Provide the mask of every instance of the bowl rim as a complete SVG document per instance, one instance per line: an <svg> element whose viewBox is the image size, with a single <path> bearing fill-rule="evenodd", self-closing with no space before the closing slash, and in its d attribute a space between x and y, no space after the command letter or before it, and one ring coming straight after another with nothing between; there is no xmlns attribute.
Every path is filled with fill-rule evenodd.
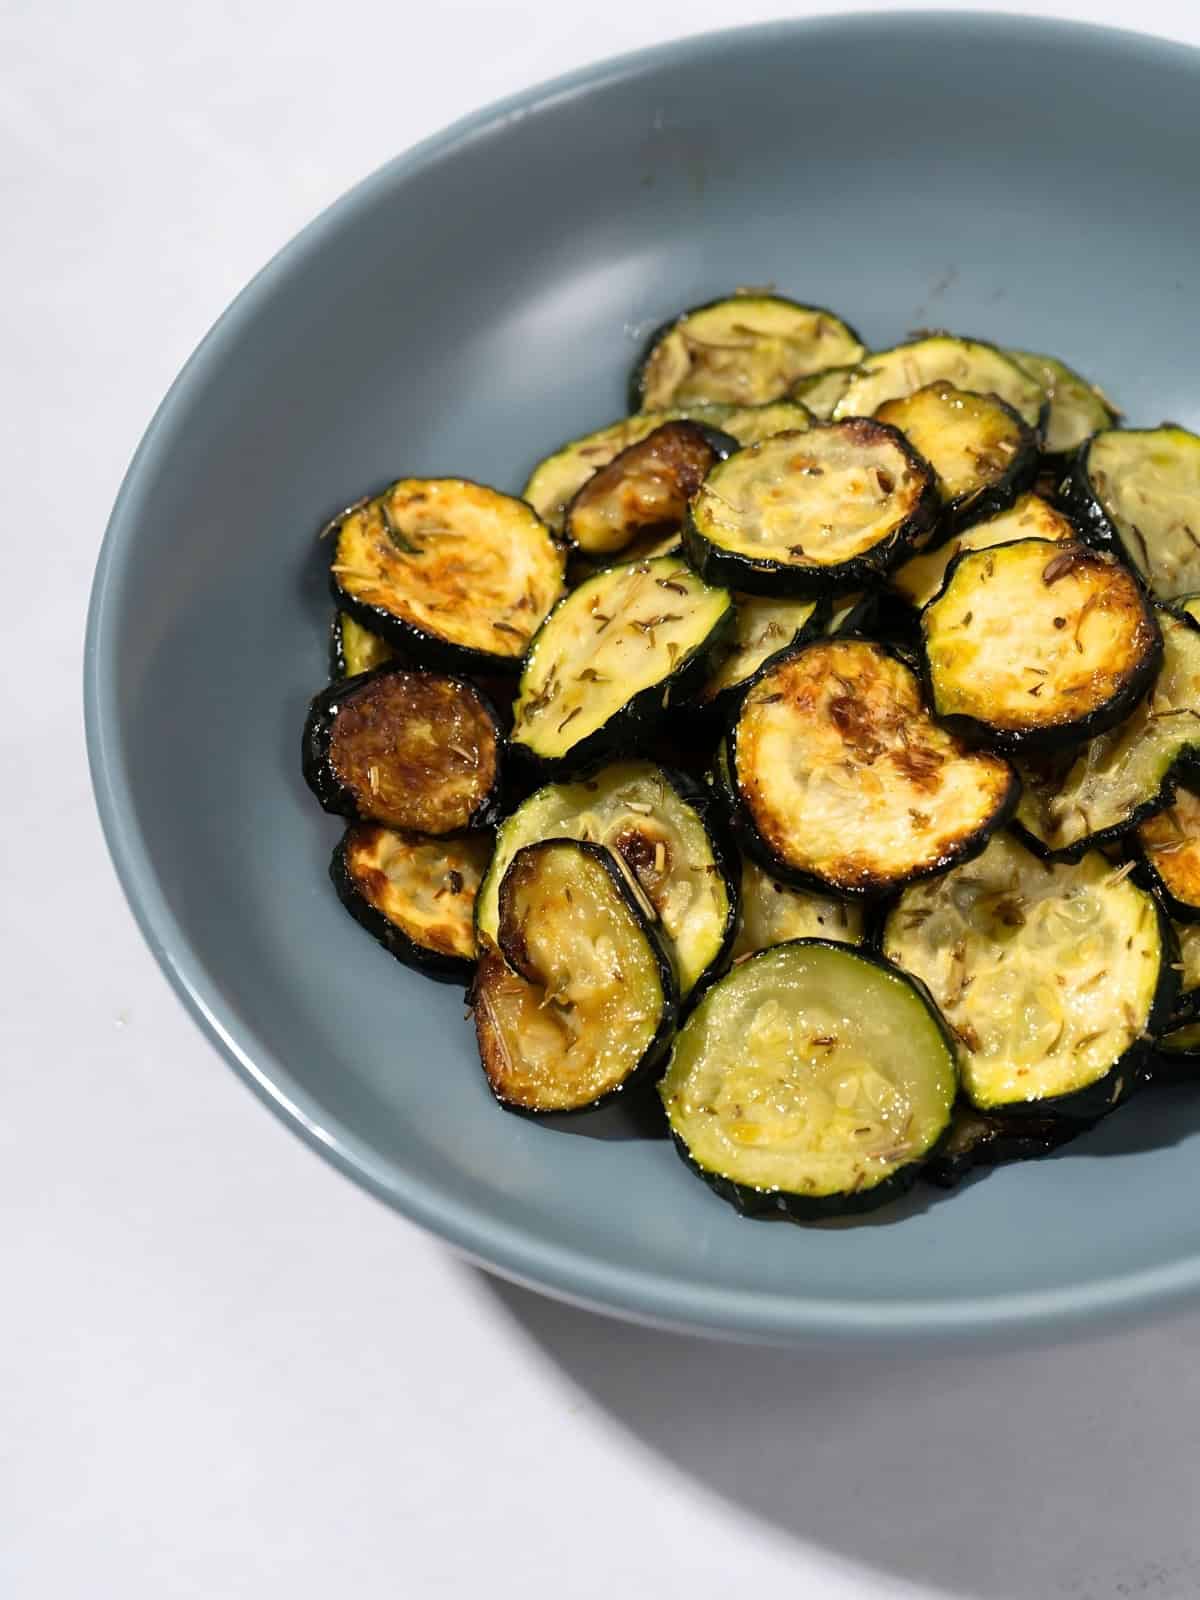
<svg viewBox="0 0 1200 1600"><path fill-rule="evenodd" d="M117 600L136 552L136 533L149 482L170 453L175 424L208 374L287 275L304 264L345 222L375 203L381 192L474 138L548 105L660 67L713 58L736 41L839 33L849 36L933 26L987 36L1019 26L1058 42L1136 52L1151 63L1200 62L1200 50L1128 29L1002 12L912 10L786 19L695 34L636 49L532 85L455 121L386 162L322 210L262 267L222 313L179 372L151 419L124 475L99 552L89 603L83 663L84 715L89 766L102 830L123 892L149 949L181 1001L227 1062L283 1121L346 1176L474 1261L508 1280L584 1307L659 1327L775 1343L828 1341L864 1345L1048 1335L1134 1319L1185 1300L1200 1291L1200 1253L1130 1272L1101 1276L1058 1288L949 1299L931 1297L870 1302L723 1287L667 1278L535 1235L393 1166L319 1105L224 994L169 905L158 883L138 820L125 757L121 709L116 698Z"/></svg>

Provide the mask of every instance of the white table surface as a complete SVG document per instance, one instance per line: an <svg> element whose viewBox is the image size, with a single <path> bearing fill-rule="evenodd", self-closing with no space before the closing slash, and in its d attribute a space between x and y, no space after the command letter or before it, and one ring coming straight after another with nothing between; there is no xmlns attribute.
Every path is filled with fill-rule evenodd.
<svg viewBox="0 0 1200 1600"><path fill-rule="evenodd" d="M633 1329L493 1282L356 1189L295 1140L247 1093L185 1016L143 947L117 888L95 821L83 752L79 684L83 619L93 560L120 477L154 406L185 357L237 289L308 218L382 160L465 111L589 59L678 34L781 13L702 0L541 0L167 5L8 2L0 8L0 493L6 549L2 658L10 687L0 744L0 1600L352 1599L493 1593L533 1600L773 1593L830 1600L906 1595L1036 1600L1200 1595L1200 1312L1133 1333L1038 1353L865 1361L747 1350ZM1092 3L1048 8L1200 42L1196 0Z"/></svg>

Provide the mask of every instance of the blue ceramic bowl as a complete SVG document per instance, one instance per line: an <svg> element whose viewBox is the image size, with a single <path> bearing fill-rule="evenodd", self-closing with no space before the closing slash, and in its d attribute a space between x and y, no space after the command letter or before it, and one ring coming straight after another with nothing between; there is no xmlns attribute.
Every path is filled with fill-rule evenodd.
<svg viewBox="0 0 1200 1600"><path fill-rule="evenodd" d="M323 683L329 603L313 530L367 488L403 474L463 474L517 491L534 461L562 440L622 413L628 369L645 331L673 311L749 281L836 307L876 346L932 324L1057 353L1101 379L1136 422L1199 421L1200 324L1193 299L1200 251L1200 55L1134 36L1006 17L913 14L788 23L681 42L587 70L474 116L386 166L315 221L237 299L177 379L141 445L114 510L96 575L85 664L90 751L100 812L128 898L162 967L223 1054L291 1128L373 1192L499 1273L583 1303L658 1322L763 1338L877 1341L1040 1330L1142 1311L1200 1286L1200 1101L1177 1091L1146 1098L1053 1160L1000 1171L945 1200L927 1192L860 1225L801 1228L743 1221L689 1175L666 1142L643 1135L620 1109L546 1127L499 1111L483 1083L458 994L403 971L342 912L325 877L336 830L300 781L299 734L307 699Z"/></svg>

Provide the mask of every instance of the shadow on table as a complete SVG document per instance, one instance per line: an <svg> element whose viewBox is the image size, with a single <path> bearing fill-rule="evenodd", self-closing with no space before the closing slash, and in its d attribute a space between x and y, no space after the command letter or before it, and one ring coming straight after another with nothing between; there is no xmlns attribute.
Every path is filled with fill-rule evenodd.
<svg viewBox="0 0 1200 1600"><path fill-rule="evenodd" d="M1173 1600L1200 1595L1200 1318L1179 1319L1139 1332L1048 1348L986 1354L861 1356L742 1347L630 1326L569 1307L479 1274L504 1309L571 1380L639 1441L698 1484L784 1533L886 1573L967 1600L1120 1600L1136 1596Z"/></svg>

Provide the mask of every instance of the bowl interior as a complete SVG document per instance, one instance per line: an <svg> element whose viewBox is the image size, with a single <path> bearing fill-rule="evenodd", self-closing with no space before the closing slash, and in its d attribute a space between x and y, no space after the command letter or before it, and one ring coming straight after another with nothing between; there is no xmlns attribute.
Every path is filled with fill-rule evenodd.
<svg viewBox="0 0 1200 1600"><path fill-rule="evenodd" d="M498 1111L483 1084L459 994L401 970L342 913L325 876L338 825L318 812L299 778L298 739L307 699L324 681L329 600L314 530L345 502L399 474L456 473L517 491L534 461L568 437L621 414L629 364L647 330L672 311L743 283L766 284L836 309L876 346L933 325L1059 354L1102 382L1135 423L1196 422L1200 329L1190 298L1200 241L1193 154L1200 57L1130 36L1012 19L937 15L779 25L676 45L590 72L479 118L385 168L315 223L240 298L183 373L142 447L114 515L96 584L88 659L89 730L101 808L125 885L157 954L225 1050L300 1129L371 1187L501 1270L582 1299L672 1321L765 1335L925 1333L1087 1315L1192 1287L1200 1276L1200 1230L1193 1181L1200 1103L1180 1092L1148 1098L1052 1161L999 1172L944 1201L927 1191L863 1224L802 1229L743 1222L688 1175L665 1141L645 1135L622 1109L544 1127Z"/></svg>

